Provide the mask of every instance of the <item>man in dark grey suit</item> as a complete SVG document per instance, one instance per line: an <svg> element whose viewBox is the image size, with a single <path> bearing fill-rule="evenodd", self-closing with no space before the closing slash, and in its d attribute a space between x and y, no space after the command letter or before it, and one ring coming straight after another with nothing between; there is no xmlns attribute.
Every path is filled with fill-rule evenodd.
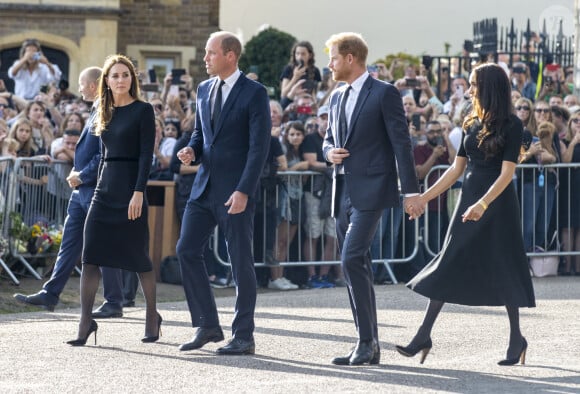
<svg viewBox="0 0 580 394"><path fill-rule="evenodd" d="M183 216L180 238L177 245L177 254L181 266L183 282L193 327L199 327L191 341L180 346L180 350L191 350L200 348L209 342L218 342L224 339L219 322L216 306L206 269L203 254L210 235L218 224L225 235L234 280L237 287L237 297L232 328L233 338L227 345L218 349L217 354L254 354L254 312L256 300L256 281L252 249L253 239L253 222L257 187L269 150L271 125L268 95L264 86L249 79L239 71L237 63L241 52L241 42L232 34L225 31L211 34L206 46L205 63L208 74L216 76L200 83L197 93L197 108L195 125L190 144L176 153L183 164L200 164Z"/></svg>
<svg viewBox="0 0 580 394"><path fill-rule="evenodd" d="M378 364L380 357L373 276L369 249L379 220L383 210L399 204L398 177L401 190L406 196L404 206L408 213L414 216L422 212L423 208L418 202L418 187L410 137L400 94L394 86L370 77L366 69L367 45L358 33L340 33L331 37L326 43L330 58L329 66L335 80L346 82L346 86L336 90L329 99L330 114L328 128L323 146L324 156L328 162L335 164L332 213L337 223L337 232L343 270L348 287L349 297L359 339L353 351L345 357L337 357L332 362L338 365Z"/></svg>

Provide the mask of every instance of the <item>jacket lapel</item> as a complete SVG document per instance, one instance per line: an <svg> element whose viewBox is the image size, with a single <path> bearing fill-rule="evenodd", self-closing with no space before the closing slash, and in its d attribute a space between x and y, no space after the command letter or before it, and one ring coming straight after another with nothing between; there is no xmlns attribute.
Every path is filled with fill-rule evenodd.
<svg viewBox="0 0 580 394"><path fill-rule="evenodd" d="M215 77L213 83L209 84L209 90L206 98L202 103L203 106L207 114L208 114L207 123L211 132L209 134L214 136L215 132L216 131L212 129L212 123L211 119L212 115L211 100L215 90L217 88L217 84L219 84L219 79Z"/></svg>
<svg viewBox="0 0 580 394"><path fill-rule="evenodd" d="M343 144L343 147L347 143L351 136L355 125L360 113L361 109L369 95L371 91L372 82L372 78L370 75L365 82L363 86L359 95L352 114L348 129L347 135Z"/></svg>

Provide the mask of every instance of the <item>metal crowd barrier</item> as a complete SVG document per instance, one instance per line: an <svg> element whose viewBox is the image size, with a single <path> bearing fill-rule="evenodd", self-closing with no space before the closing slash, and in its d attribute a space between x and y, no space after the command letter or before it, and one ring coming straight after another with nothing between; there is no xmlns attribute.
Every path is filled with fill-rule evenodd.
<svg viewBox="0 0 580 394"><path fill-rule="evenodd" d="M62 228L66 215L66 209L71 192L66 179L72 167L71 164L63 161L53 160L50 163L38 157L20 158L15 160L7 186L7 200L4 210L5 221L11 230L7 232L11 256L18 260L31 275L40 280L43 279L28 261L34 258L43 258L56 256L58 252L58 246L52 246L55 242L58 244L62 235ZM8 272L15 284L19 283L9 269Z"/></svg>
<svg viewBox="0 0 580 394"><path fill-rule="evenodd" d="M262 233L254 233L254 238L261 237L258 243L261 247L259 251L254 250L255 254L261 256L255 264L256 267L270 266L265 263L265 257L272 252L277 260L276 245L280 244L284 246L283 254L287 257L278 265L286 266L335 265L340 264L337 246L335 259L329 260L322 259L313 261L304 259L304 247L312 247L312 240L307 236L305 228L305 221L310 213L305 202L305 193L314 194L320 194L318 190L314 190L314 186L324 175L319 172L307 171L287 171L279 172L276 184L272 186L270 190L261 189L256 212L260 211L266 214L256 215L256 220L261 220ZM411 222L404 219L402 201L400 206L385 211L379 224L371 252L373 264L384 264L385 268L393 283L398 283L390 264L410 262L417 254L419 249L419 230L418 221ZM216 260L223 265L229 266L229 262L219 253L222 240L217 226L213 236L213 249ZM283 210L286 214L288 206L292 217L296 222L296 233L292 236L291 226L290 222L281 220ZM322 255L327 242L323 227L322 234L318 241L320 246L318 255ZM413 226L414 237L407 239L408 226ZM291 203L290 194L294 194L298 202ZM405 246L409 240L412 244L410 251ZM389 236L398 233L399 237ZM328 220L335 221L330 216ZM310 187L303 187L307 183ZM276 220L272 221L273 214ZM274 247L271 243L274 238Z"/></svg>
<svg viewBox="0 0 580 394"><path fill-rule="evenodd" d="M3 257L9 255L10 251L9 238L10 221L9 217L11 204L10 200L14 173L14 160L10 157L0 157L0 232L1 245L0 246L0 265L4 271L17 286L20 283Z"/></svg>
<svg viewBox="0 0 580 394"><path fill-rule="evenodd" d="M572 227L569 213L573 204L580 204L580 196L571 195L573 180L573 171L580 171L580 163L560 163L542 166L543 168L533 164L521 164L516 166L516 176L513 181L520 201L520 213L522 230L525 234L525 225L532 226L532 233L527 235L532 239L527 251L527 257L542 256L580 256L580 250L564 251L559 245L562 241L559 233L561 228ZM429 220L441 220L440 213L425 210L425 225L421 230L425 244L425 248L431 256L435 256L439 251L430 249L428 240L432 237L438 237L443 240L445 233L429 234ZM530 171L532 182L529 186L524 186L524 179L520 171ZM424 179L428 179L432 172L445 170L450 166L444 165L433 166ZM539 204L537 213L528 218L529 204L535 205ZM547 172L552 172L557 180L557 184L548 183ZM557 240L558 245L551 245L553 239ZM546 218L541 224L537 217ZM539 189L540 193L534 192L530 193L530 189L534 190ZM545 175L540 182L540 174ZM426 180L423 187L428 188ZM553 192L553 198L547 197ZM537 246L541 246L541 251Z"/></svg>

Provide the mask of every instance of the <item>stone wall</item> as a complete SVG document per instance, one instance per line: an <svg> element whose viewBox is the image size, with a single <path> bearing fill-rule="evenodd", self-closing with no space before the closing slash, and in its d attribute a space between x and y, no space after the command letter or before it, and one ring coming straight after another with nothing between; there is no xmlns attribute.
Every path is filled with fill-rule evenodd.
<svg viewBox="0 0 580 394"><path fill-rule="evenodd" d="M0 51L11 48L18 48L26 38L37 38L42 44L65 52L70 57L69 80L73 91L77 88L76 81L78 74L84 67L102 64L106 56L112 53L127 53L129 48L141 47L156 48L159 53L172 52L176 54L176 66L188 69L196 82L207 78L203 64L203 58L205 43L209 34L219 29L219 0L127 0L111 1L95 0L93 1L53 1L50 5L42 4L34 4L29 1L15 1L8 3L0 3ZM2 71L10 65L2 64Z"/></svg>

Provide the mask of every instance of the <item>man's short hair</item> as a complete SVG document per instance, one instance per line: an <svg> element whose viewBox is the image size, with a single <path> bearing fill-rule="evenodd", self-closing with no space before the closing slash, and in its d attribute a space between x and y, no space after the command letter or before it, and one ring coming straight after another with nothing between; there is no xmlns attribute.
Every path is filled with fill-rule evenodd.
<svg viewBox="0 0 580 394"><path fill-rule="evenodd" d="M336 45L340 55L345 56L349 54L356 58L359 64L366 65L366 61L368 53L368 46L366 42L359 33L347 32L343 32L331 36L326 42L326 47L329 48Z"/></svg>
<svg viewBox="0 0 580 394"><path fill-rule="evenodd" d="M242 47L241 41L232 33L225 31L218 31L220 32L215 32L210 35L210 38L221 38L221 46L224 56L227 52L232 51L238 60L241 55Z"/></svg>

